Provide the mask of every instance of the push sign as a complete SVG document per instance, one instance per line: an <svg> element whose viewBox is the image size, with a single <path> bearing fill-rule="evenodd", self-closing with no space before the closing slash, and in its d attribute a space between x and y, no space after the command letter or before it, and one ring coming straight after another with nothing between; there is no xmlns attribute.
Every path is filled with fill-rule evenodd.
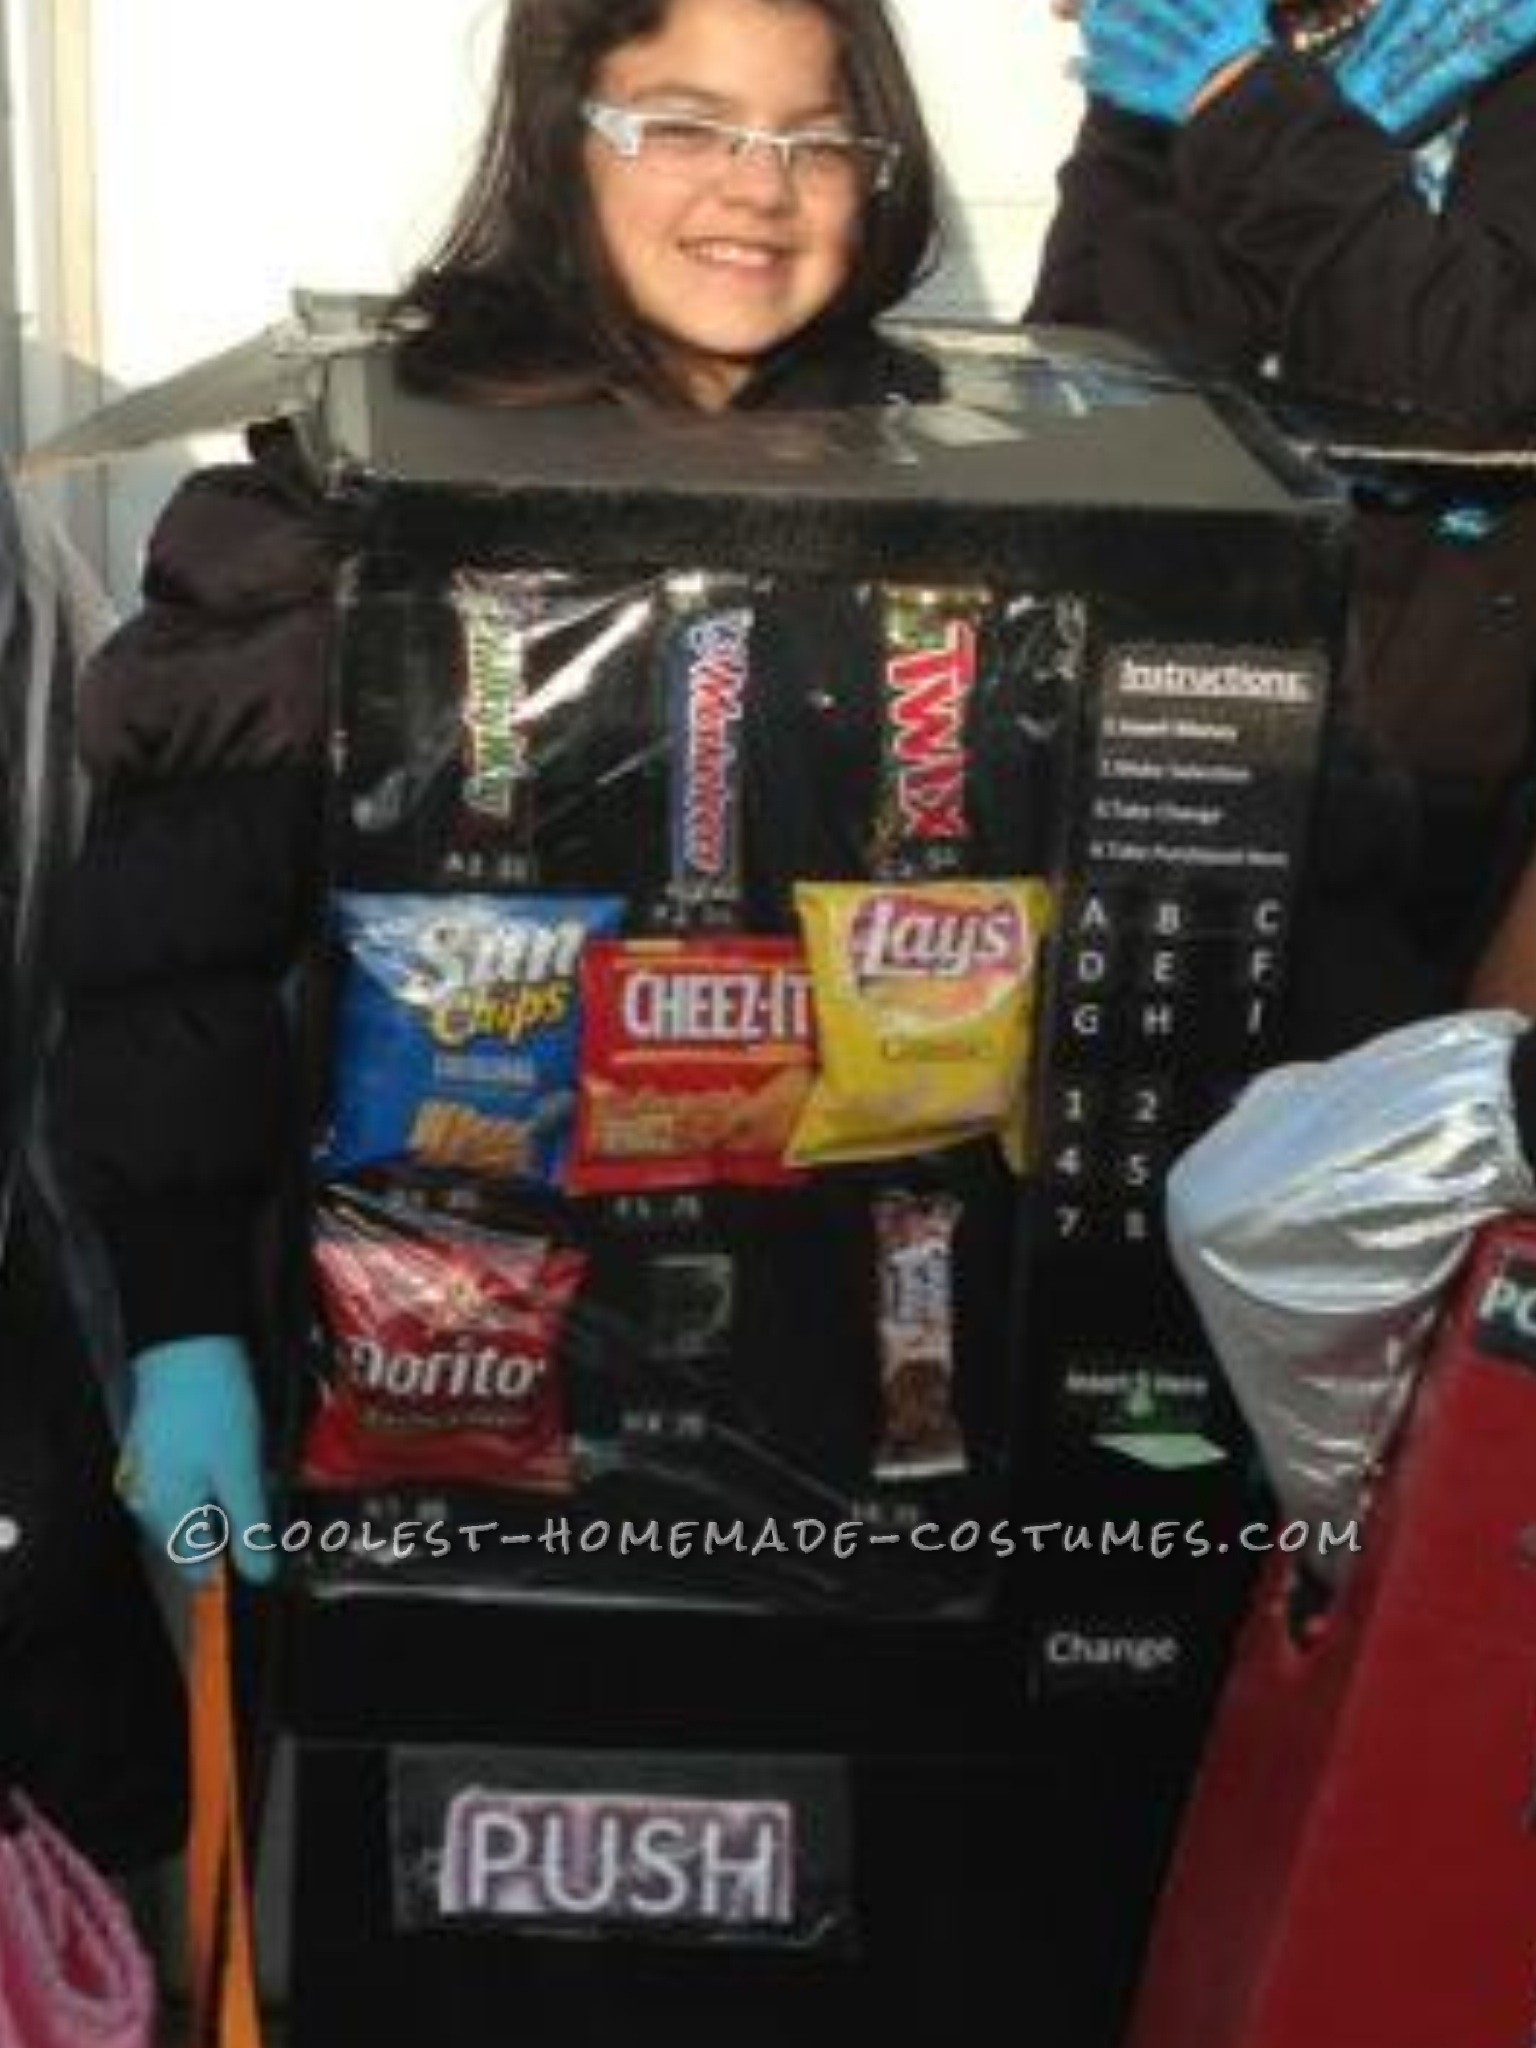
<svg viewBox="0 0 1536 2048"><path fill-rule="evenodd" d="M670 1942L805 1946L849 1921L842 1773L834 1764L802 1759L566 1752L422 1750L392 1753L396 1921L405 1928L506 1927L528 1934L625 1934Z"/></svg>
<svg viewBox="0 0 1536 2048"><path fill-rule="evenodd" d="M1507 1251L1497 1262L1486 1281L1476 1309L1476 1338L1479 1351L1536 1368L1536 1259Z"/></svg>
<svg viewBox="0 0 1536 2048"><path fill-rule="evenodd" d="M455 1794L446 1810L438 1885L439 1909L446 1921L480 1915L552 1925L600 1923L671 1924L729 1928L775 1928L790 1924L794 1910L793 1809L785 1802L580 1793L534 1793L476 1787Z"/></svg>

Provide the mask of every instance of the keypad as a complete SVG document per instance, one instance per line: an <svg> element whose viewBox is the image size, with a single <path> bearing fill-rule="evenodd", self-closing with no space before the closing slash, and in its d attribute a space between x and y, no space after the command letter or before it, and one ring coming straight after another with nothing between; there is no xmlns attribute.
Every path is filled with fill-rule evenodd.
<svg viewBox="0 0 1536 2048"><path fill-rule="evenodd" d="M1317 742L1322 680L1305 655L1118 648L1101 661L1070 887L1056 936L1039 1164L1052 1237L1062 1245L1139 1248L1161 1239L1161 1190L1171 1160L1228 1106L1250 1075L1277 1055L1298 851L1305 821L1307 773Z"/></svg>

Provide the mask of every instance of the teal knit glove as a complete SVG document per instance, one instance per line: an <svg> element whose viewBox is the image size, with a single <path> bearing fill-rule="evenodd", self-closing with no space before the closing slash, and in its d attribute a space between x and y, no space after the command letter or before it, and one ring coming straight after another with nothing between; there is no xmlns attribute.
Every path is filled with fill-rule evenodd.
<svg viewBox="0 0 1536 2048"><path fill-rule="evenodd" d="M275 1556L246 1546L242 1533L269 1516L261 1466L261 1424L250 1359L243 1344L228 1336L201 1336L150 1347L132 1360L133 1394L119 1467L118 1492L153 1543L200 1580L208 1577L208 1561L226 1546L235 1570L253 1584L267 1583L275 1576Z"/></svg>
<svg viewBox="0 0 1536 2048"><path fill-rule="evenodd" d="M1087 0L1081 24L1084 47L1083 79L1089 93L1131 112L1172 123L1183 121L1201 88L1218 69L1241 56L1264 49L1271 41L1265 0Z"/></svg>
<svg viewBox="0 0 1536 2048"><path fill-rule="evenodd" d="M1536 0L1382 0L1341 58L1334 74L1340 90L1369 117L1396 136L1427 130L1483 83L1536 46Z"/></svg>

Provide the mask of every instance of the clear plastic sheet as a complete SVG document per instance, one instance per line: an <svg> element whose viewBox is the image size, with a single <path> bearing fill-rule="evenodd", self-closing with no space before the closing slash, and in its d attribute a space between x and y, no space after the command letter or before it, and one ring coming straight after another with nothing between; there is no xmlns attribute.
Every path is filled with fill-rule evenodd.
<svg viewBox="0 0 1536 2048"><path fill-rule="evenodd" d="M332 921L316 1155L322 1245L346 1232L351 1268L421 1277L423 1245L441 1247L458 1303L399 1315L364 1284L342 1328L321 1274L319 1402L302 1462L314 1517L498 1525L493 1543L317 1556L320 1578L448 1591L919 1612L971 1603L992 1568L985 1554L925 1554L906 1532L1004 1512L1016 1197L1011 1170L1034 1081L1027 1026L1049 916L1056 868L1083 626L1071 597L676 570L575 572L387 554L360 558L344 592L333 808ZM795 891L807 879L868 891L846 918L850 985L889 1015L924 1111L908 1130L882 1116L837 1166L801 1166L790 1144L825 1035L848 1030L811 976ZM503 1313L513 1251L580 1275L530 1349L528 1315ZM1003 956L1015 961L1012 1029L970 1028L991 1012ZM532 1433L526 1484L484 1485L487 1471L516 1474L518 1435ZM498 1403L513 1419L510 1457L485 1451ZM978 1088L977 1064L1003 1059L1008 1069Z"/></svg>

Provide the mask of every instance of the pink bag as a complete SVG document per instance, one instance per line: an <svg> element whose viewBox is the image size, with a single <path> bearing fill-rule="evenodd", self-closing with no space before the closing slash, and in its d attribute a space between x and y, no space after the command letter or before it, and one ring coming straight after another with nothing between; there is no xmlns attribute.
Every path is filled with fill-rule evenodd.
<svg viewBox="0 0 1536 2048"><path fill-rule="evenodd" d="M152 1970L123 1902L85 1856L19 1793L0 1798L0 2048L154 2048L155 1990Z"/></svg>

